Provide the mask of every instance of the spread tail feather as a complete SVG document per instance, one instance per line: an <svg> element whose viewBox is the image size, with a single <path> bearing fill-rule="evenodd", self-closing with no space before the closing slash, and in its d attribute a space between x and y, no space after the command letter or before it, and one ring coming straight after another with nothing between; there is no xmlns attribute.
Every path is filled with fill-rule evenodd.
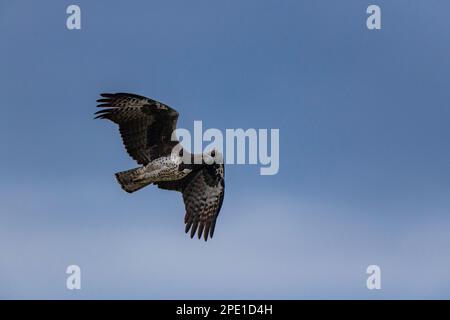
<svg viewBox="0 0 450 320"><path fill-rule="evenodd" d="M143 178L144 169L142 166L137 168L131 169L126 171L115 173L115 176L122 189L127 192L130 193L134 192L152 183L152 182Z"/></svg>

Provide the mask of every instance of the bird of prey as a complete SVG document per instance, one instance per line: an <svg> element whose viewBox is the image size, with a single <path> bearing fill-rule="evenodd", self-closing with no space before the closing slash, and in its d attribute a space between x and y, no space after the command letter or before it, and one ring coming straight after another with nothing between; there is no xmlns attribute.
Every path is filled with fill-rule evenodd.
<svg viewBox="0 0 450 320"><path fill-rule="evenodd" d="M130 170L116 173L115 176L124 191L131 193L149 185L153 184L162 189L178 191L182 193L185 206L185 233L190 232L191 239L197 232L199 240L202 236L206 240L213 237L216 221L224 199L224 167L223 163L220 152L214 150L197 156L180 147L178 140L172 138L172 133L176 128L177 120L179 115L177 111L167 105L143 96L127 93L103 93L97 101L101 110L96 112L96 118L107 119L118 124L123 143L129 155L141 166Z"/></svg>

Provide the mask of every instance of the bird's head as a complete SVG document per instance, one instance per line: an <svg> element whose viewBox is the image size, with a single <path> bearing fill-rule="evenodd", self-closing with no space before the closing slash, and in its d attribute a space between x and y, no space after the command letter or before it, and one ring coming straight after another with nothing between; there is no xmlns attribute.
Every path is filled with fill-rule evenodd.
<svg viewBox="0 0 450 320"><path fill-rule="evenodd" d="M213 149L209 151L204 153L203 155L203 159L206 164L211 165L215 163L218 164L223 164L223 154L219 151L217 149Z"/></svg>

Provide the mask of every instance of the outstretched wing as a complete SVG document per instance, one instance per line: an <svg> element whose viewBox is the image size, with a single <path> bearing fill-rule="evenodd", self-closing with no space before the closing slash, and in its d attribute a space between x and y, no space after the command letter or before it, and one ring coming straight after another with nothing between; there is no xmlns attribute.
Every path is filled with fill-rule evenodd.
<svg viewBox="0 0 450 320"><path fill-rule="evenodd" d="M178 117L178 112L166 105L157 101L138 95L126 93L103 93L101 98L96 101L101 103L96 107L105 108L95 113L97 118L110 120L118 125L123 142L128 153L138 164L147 165L151 160L170 153L168 146L176 144L171 140L172 132L176 129L176 125Z"/></svg>
<svg viewBox="0 0 450 320"><path fill-rule="evenodd" d="M209 237L213 237L216 221L221 208L224 197L224 166L222 165L207 166L198 171L194 171L184 178L176 181L166 181L156 183L160 189L173 190L182 192L186 210L185 219L186 228L185 229L186 233L190 232L191 239L197 231L198 239L203 235L206 242Z"/></svg>
<svg viewBox="0 0 450 320"><path fill-rule="evenodd" d="M223 202L225 186L224 183L224 169L223 165L217 165L213 166L207 166L199 171L191 173L192 177L188 181L183 190L183 198L186 210L185 219L185 233L190 232L191 239L197 231L199 240L203 234L205 242L209 237L213 237L216 221Z"/></svg>

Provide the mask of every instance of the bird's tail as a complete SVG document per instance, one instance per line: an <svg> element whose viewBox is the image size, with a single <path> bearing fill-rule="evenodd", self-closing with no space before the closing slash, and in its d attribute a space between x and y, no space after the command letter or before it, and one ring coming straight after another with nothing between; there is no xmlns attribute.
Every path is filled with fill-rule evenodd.
<svg viewBox="0 0 450 320"><path fill-rule="evenodd" d="M118 182L121 186L124 191L131 193L136 191L152 183L152 182L144 178L144 174L145 170L144 167L140 167L132 169L126 171L115 173L116 178Z"/></svg>

